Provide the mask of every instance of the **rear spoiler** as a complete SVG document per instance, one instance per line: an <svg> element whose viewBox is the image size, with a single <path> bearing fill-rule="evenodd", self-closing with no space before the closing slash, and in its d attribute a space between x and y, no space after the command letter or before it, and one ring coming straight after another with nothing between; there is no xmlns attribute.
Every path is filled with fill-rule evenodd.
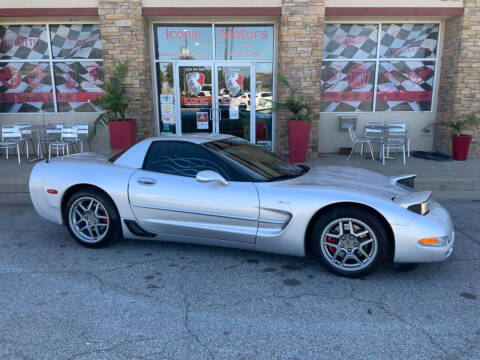
<svg viewBox="0 0 480 360"><path fill-rule="evenodd" d="M394 184L398 184L403 185L410 188L414 189L416 174L410 174L406 175L396 176L390 177L390 181Z"/></svg>

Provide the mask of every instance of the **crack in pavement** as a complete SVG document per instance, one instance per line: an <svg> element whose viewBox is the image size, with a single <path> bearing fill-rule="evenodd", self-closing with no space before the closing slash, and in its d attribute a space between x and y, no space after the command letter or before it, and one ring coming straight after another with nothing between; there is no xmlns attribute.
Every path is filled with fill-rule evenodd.
<svg viewBox="0 0 480 360"><path fill-rule="evenodd" d="M213 353L209 347L200 341L199 336L191 329L189 325L190 311L190 303L188 300L188 296L187 292L184 291L183 287L180 287L180 291L184 296L184 306L185 310L184 317L184 326L187 332L188 333L192 336L197 343L207 351L211 360L215 360Z"/></svg>

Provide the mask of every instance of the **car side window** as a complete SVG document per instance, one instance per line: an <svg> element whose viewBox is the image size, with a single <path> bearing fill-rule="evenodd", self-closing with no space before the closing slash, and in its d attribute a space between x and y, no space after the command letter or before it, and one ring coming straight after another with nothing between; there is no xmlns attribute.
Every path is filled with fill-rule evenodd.
<svg viewBox="0 0 480 360"><path fill-rule="evenodd" d="M157 141L152 143L145 160L143 168L145 170L174 175L188 177L195 177L198 172L205 170L213 170L228 179L227 173L219 163L219 160L210 152L196 144L182 141Z"/></svg>

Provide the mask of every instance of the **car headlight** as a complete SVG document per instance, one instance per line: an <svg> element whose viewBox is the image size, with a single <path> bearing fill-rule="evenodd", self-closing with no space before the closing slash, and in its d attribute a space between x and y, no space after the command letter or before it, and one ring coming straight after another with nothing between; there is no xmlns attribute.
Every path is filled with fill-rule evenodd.
<svg viewBox="0 0 480 360"><path fill-rule="evenodd" d="M427 215L430 210L430 203L427 199L427 201L420 203L414 204L407 207L407 209L411 211L420 215Z"/></svg>

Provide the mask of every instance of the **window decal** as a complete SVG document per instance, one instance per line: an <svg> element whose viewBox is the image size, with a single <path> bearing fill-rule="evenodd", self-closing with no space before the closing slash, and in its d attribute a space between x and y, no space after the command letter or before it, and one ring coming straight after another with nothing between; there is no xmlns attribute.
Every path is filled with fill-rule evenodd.
<svg viewBox="0 0 480 360"><path fill-rule="evenodd" d="M380 57L389 58L436 58L439 32L439 24L386 24L382 26L382 32L380 44Z"/></svg>
<svg viewBox="0 0 480 360"><path fill-rule="evenodd" d="M361 111L372 111L374 82L375 76L375 62L331 62L325 61L322 63L321 78L321 111L335 112L342 111L356 112Z"/></svg>
<svg viewBox="0 0 480 360"><path fill-rule="evenodd" d="M0 63L0 113L33 112L50 112L54 111L53 102L53 97L49 64L45 63L15 62L10 63Z"/></svg>
<svg viewBox="0 0 480 360"><path fill-rule="evenodd" d="M0 59L25 60L35 60L48 59L48 36L45 25L0 25Z"/></svg>
<svg viewBox="0 0 480 360"><path fill-rule="evenodd" d="M93 112L97 110L93 103L97 98L104 94L104 73L103 64L99 62L55 62L54 67L57 103L59 112Z"/></svg>
<svg viewBox="0 0 480 360"><path fill-rule="evenodd" d="M74 24L70 25L50 25L52 53L53 57L57 59L102 59L102 45L100 33L100 28L98 24L90 24L86 25L78 24Z"/></svg>
<svg viewBox="0 0 480 360"><path fill-rule="evenodd" d="M337 58L352 59L362 59L375 58L377 50L378 24L327 24L324 29L323 46L323 59Z"/></svg>
<svg viewBox="0 0 480 360"><path fill-rule="evenodd" d="M408 61L395 61L393 62L381 62L379 70L379 79L377 89L377 94L376 111L430 111L432 98L435 67L434 62Z"/></svg>

